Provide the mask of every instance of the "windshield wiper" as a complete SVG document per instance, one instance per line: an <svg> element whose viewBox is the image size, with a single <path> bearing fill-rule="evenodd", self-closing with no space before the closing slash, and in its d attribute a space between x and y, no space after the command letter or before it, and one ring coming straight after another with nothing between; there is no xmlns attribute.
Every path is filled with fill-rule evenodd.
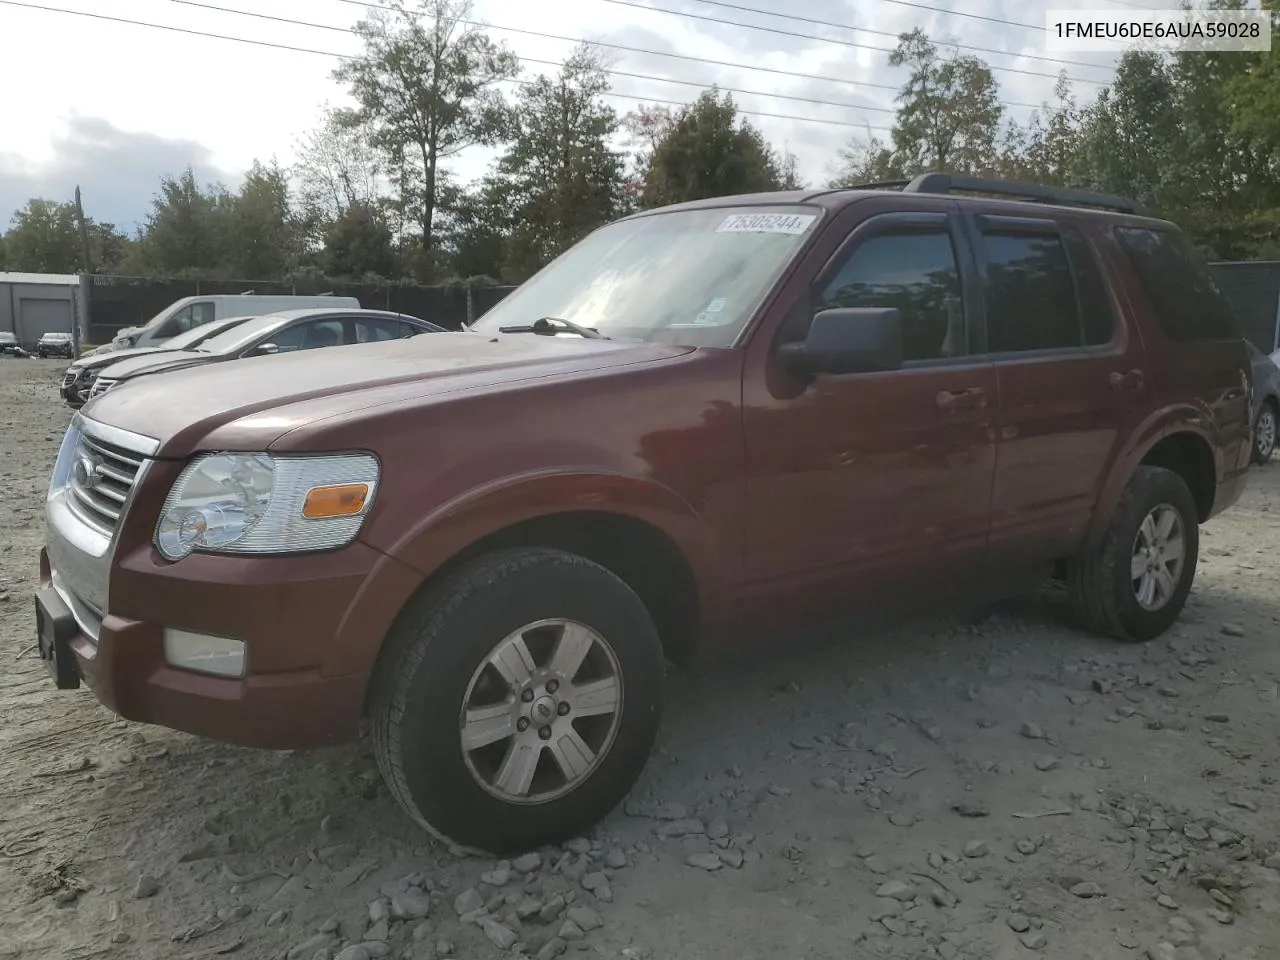
<svg viewBox="0 0 1280 960"><path fill-rule="evenodd" d="M568 320L557 317L543 317L529 325L523 325L499 327L499 333L531 333L547 335L556 333L556 323L584 338L593 339L611 339L592 328L582 326Z"/></svg>

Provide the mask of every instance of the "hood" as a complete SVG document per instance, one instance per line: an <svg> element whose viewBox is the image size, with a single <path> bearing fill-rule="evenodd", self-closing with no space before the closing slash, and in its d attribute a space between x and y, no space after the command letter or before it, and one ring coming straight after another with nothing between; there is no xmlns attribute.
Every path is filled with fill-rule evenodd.
<svg viewBox="0 0 1280 960"><path fill-rule="evenodd" d="M465 332L444 332L398 340L305 351L205 364L155 377L141 376L90 401L83 412L87 417L160 440L160 457L185 457L215 430L224 448L264 449L279 437L305 424L375 406L409 403L447 394L483 390L524 380L560 377L682 356L694 348L629 342L520 334L494 336Z"/></svg>
<svg viewBox="0 0 1280 960"><path fill-rule="evenodd" d="M161 347L138 347L99 352L101 348L85 355L71 364L69 368L74 370L97 369L128 359L140 356L164 352L165 348Z"/></svg>
<svg viewBox="0 0 1280 960"><path fill-rule="evenodd" d="M115 351L109 356L122 358L117 363L113 363L110 371L106 376L118 379L125 379L147 374L180 369L184 367L202 365L232 358L224 355L182 350L166 350L160 346L151 348L132 348ZM103 357L104 362L109 362L107 357Z"/></svg>
<svg viewBox="0 0 1280 960"><path fill-rule="evenodd" d="M141 326L127 327L117 330L113 338L116 341L133 337L139 335L144 331L145 327Z"/></svg>

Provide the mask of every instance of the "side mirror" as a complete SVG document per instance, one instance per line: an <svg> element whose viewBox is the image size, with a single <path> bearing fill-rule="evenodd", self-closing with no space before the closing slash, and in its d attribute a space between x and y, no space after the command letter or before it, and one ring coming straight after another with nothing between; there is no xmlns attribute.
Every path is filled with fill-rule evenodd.
<svg viewBox="0 0 1280 960"><path fill-rule="evenodd" d="M806 340L781 345L779 351L783 362L797 373L808 375L880 372L899 369L904 361L900 312L895 308L834 308L820 311L814 315Z"/></svg>
<svg viewBox="0 0 1280 960"><path fill-rule="evenodd" d="M277 354L280 351L278 345L271 343L266 343L256 346L250 353L251 356L257 356Z"/></svg>

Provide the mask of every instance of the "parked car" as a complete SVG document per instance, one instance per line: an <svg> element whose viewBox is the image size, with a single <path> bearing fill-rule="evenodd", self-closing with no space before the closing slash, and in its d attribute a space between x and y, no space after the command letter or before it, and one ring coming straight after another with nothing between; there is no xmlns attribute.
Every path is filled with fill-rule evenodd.
<svg viewBox="0 0 1280 960"><path fill-rule="evenodd" d="M248 316L223 318L192 329L166 341L163 346L127 348L102 354L87 355L72 363L65 372L60 387L60 394L65 402L73 408L78 408L87 401L93 385L103 369L124 360L169 351L190 350L217 334L249 320Z"/></svg>
<svg viewBox="0 0 1280 960"><path fill-rule="evenodd" d="M505 854L580 835L624 798L647 761L661 713L665 658L680 662L837 618L1009 596L1059 575L1084 626L1125 642L1163 634L1181 613L1197 568L1199 526L1234 503L1247 480L1251 451L1250 356L1206 267L1179 229L1118 197L930 173L894 189L840 189L715 198L641 213L603 227L557 258L464 332L251 359L146 378L98 397L74 418L53 469L37 602L39 647L59 687L85 683L120 716L255 747L298 748L353 738L364 716L388 788L419 825L467 847Z"/></svg>
<svg viewBox="0 0 1280 960"><path fill-rule="evenodd" d="M1280 361L1276 360L1280 352L1269 357L1250 343L1254 389L1252 417L1253 427L1253 460L1257 465L1269 462L1275 450L1277 435L1277 426L1280 418Z"/></svg>
<svg viewBox="0 0 1280 960"><path fill-rule="evenodd" d="M15 334L9 331L0 331L0 356L7 354L17 355L21 349L20 344Z"/></svg>
<svg viewBox="0 0 1280 960"><path fill-rule="evenodd" d="M118 331L112 341L92 351L95 355L133 347L159 346L171 338L218 319L249 314L260 315L307 308L361 308L358 299L351 297L319 296L265 296L243 294L239 295L212 295L182 298L166 308L141 327L129 327Z"/></svg>
<svg viewBox="0 0 1280 960"><path fill-rule="evenodd" d="M181 351L164 351L123 361L97 377L90 392L90 398L96 397L124 382L143 376L255 356L410 337L427 332L443 332L443 327L406 315L382 311L332 308L288 311L256 317L207 339L190 349Z"/></svg>
<svg viewBox="0 0 1280 960"><path fill-rule="evenodd" d="M45 332L38 340L36 346L36 353L42 359L53 357L64 357L71 360L74 356L75 350L72 334L65 332Z"/></svg>

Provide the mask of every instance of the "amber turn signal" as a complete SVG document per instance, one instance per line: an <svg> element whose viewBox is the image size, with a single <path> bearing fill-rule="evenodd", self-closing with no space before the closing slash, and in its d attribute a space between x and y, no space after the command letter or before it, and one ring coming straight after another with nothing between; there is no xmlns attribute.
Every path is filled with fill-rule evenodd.
<svg viewBox="0 0 1280 960"><path fill-rule="evenodd" d="M364 508L369 492L369 485L365 483L351 483L314 487L307 494L302 511L304 518L312 519L333 518L358 515Z"/></svg>

